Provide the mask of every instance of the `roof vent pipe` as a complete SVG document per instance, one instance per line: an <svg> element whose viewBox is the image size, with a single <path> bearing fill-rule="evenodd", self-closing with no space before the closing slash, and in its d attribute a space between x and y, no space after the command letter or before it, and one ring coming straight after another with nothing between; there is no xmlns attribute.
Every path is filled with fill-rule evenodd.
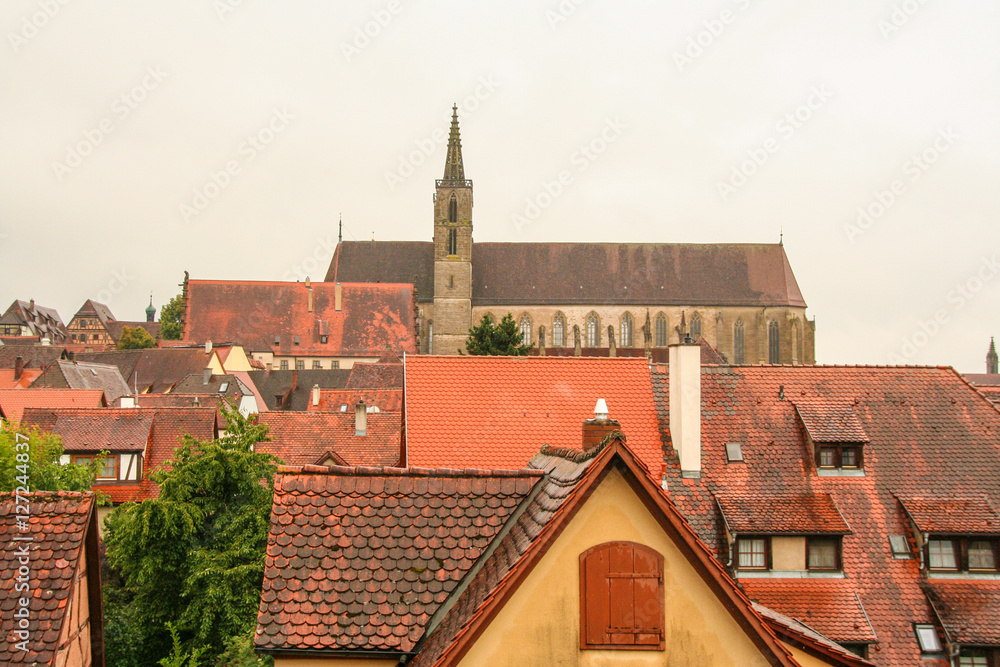
<svg viewBox="0 0 1000 667"><path fill-rule="evenodd" d="M595 406L594 410L595 414L594 419L602 421L607 420L609 412L605 399L599 398Z"/></svg>

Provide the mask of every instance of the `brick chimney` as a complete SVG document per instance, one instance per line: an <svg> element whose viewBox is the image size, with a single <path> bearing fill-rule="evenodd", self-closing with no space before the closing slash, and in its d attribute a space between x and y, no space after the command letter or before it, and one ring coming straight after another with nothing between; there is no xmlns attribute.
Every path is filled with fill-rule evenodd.
<svg viewBox="0 0 1000 667"><path fill-rule="evenodd" d="M671 440L680 462L682 477L693 478L700 478L701 474L701 347L687 336L684 343L669 345L669 424Z"/></svg>
<svg viewBox="0 0 1000 667"><path fill-rule="evenodd" d="M17 356L15 360L14 373L13 379L16 381L20 378L23 372L24 368L24 362L23 357Z"/></svg>
<svg viewBox="0 0 1000 667"><path fill-rule="evenodd" d="M590 449L600 444L608 434L620 430L620 425L618 421L613 419L608 419L608 410L606 402L603 398L598 400L595 406L595 418L583 421L583 431L582 448L586 450Z"/></svg>

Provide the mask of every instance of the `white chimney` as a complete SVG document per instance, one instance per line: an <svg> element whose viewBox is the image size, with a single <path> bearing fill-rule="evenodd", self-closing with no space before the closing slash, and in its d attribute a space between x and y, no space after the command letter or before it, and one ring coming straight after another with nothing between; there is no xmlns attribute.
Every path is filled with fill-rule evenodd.
<svg viewBox="0 0 1000 667"><path fill-rule="evenodd" d="M342 311L342 286L338 281L335 285L335 311Z"/></svg>
<svg viewBox="0 0 1000 667"><path fill-rule="evenodd" d="M669 345L669 424L671 439L680 461L682 477L699 478L701 473L701 349L699 344L684 343Z"/></svg>
<svg viewBox="0 0 1000 667"><path fill-rule="evenodd" d="M367 407L362 399L357 405L355 411L356 431L354 436L366 436L367 426Z"/></svg>
<svg viewBox="0 0 1000 667"><path fill-rule="evenodd" d="M317 382L313 387L311 391L311 402L314 407L318 406L320 401L320 387Z"/></svg>
<svg viewBox="0 0 1000 667"><path fill-rule="evenodd" d="M595 420L604 421L608 420L608 407L604 398L598 399L594 409L595 415Z"/></svg>
<svg viewBox="0 0 1000 667"><path fill-rule="evenodd" d="M211 353L213 348L213 344L211 340L207 340L205 344L205 354L209 354Z"/></svg>

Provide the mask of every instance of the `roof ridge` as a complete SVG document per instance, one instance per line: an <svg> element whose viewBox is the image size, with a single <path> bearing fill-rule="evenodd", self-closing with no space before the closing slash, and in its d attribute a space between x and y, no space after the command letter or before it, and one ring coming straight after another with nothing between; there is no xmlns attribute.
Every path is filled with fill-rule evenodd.
<svg viewBox="0 0 1000 667"><path fill-rule="evenodd" d="M331 475L358 476L439 477L474 478L499 477L541 477L545 475L545 471L528 468L524 468L516 470L487 469L461 469L383 466L326 466L305 464L298 466L278 466L278 475L326 474Z"/></svg>
<svg viewBox="0 0 1000 667"><path fill-rule="evenodd" d="M609 444L615 440L619 440L624 443L626 439L625 435L619 430L614 430L606 435L600 443L588 449L584 450L565 447L553 447L547 444L543 444L539 452L541 454L565 459L575 463L582 463L597 457Z"/></svg>

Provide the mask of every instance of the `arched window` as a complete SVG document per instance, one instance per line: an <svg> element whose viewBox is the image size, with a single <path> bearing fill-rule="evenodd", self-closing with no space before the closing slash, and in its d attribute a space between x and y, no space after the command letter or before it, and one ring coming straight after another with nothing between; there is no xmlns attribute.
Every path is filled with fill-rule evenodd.
<svg viewBox="0 0 1000 667"><path fill-rule="evenodd" d="M772 320L768 326L768 362L774 364L780 363L780 339L778 322Z"/></svg>
<svg viewBox="0 0 1000 667"><path fill-rule="evenodd" d="M630 313L627 312L622 315L620 322L620 346L624 348L631 348L633 345L633 319Z"/></svg>
<svg viewBox="0 0 1000 667"><path fill-rule="evenodd" d="M745 364L745 334L743 321L738 319L734 326L734 364Z"/></svg>
<svg viewBox="0 0 1000 667"><path fill-rule="evenodd" d="M600 346L599 319L597 314L592 312L587 316L586 325L586 347L594 348Z"/></svg>
<svg viewBox="0 0 1000 667"><path fill-rule="evenodd" d="M702 336L702 324L700 316L696 311L691 317L689 329L692 338L695 342Z"/></svg>
<svg viewBox="0 0 1000 667"><path fill-rule="evenodd" d="M448 219L450 223L458 223L457 206L457 200L456 196L453 192L449 202Z"/></svg>
<svg viewBox="0 0 1000 667"><path fill-rule="evenodd" d="M457 229L453 228L448 228L448 244L447 255L457 255Z"/></svg>
<svg viewBox="0 0 1000 667"><path fill-rule="evenodd" d="M565 318L561 313L557 313L554 318L553 323L553 332L552 343L554 347L563 347L565 344Z"/></svg>
<svg viewBox="0 0 1000 667"><path fill-rule="evenodd" d="M525 314L521 317L519 325L521 336L521 341L523 345L531 345L531 323L529 315Z"/></svg>
<svg viewBox="0 0 1000 667"><path fill-rule="evenodd" d="M668 329L667 319L663 313L657 315L655 323L655 345L658 347L664 347L667 345Z"/></svg>
<svg viewBox="0 0 1000 667"><path fill-rule="evenodd" d="M663 556L651 548L633 542L609 542L592 547L580 555L580 574L581 648L588 649L664 649L664 609Z"/></svg>

